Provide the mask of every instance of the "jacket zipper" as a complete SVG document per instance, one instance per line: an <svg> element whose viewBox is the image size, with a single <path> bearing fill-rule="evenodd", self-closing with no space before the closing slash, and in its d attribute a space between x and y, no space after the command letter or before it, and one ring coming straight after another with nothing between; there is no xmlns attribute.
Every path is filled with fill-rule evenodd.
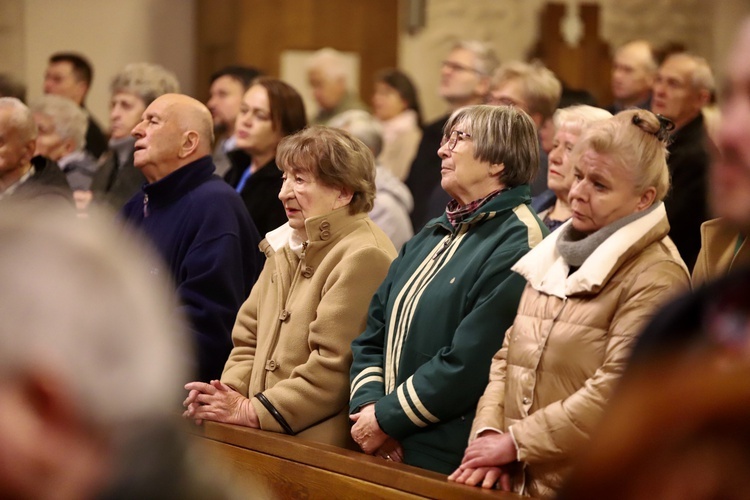
<svg viewBox="0 0 750 500"><path fill-rule="evenodd" d="M143 217L146 218L149 216L148 204L149 200L148 194L144 194L143 205Z"/></svg>

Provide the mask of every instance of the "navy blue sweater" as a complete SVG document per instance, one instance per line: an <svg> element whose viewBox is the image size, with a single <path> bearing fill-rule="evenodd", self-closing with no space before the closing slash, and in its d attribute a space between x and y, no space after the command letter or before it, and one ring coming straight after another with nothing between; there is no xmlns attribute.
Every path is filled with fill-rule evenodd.
<svg viewBox="0 0 750 500"><path fill-rule="evenodd" d="M175 284L182 312L189 322L193 334L198 363L197 374L200 380L219 379L232 346L231 331L238 310L248 295L262 267L261 256L258 249L259 235L239 195L221 179L213 174L214 166L210 157L206 156L179 169L158 181L144 186L122 209L122 216L139 229L151 240L166 263L166 269ZM156 269L152 273L161 274L162 270Z"/></svg>

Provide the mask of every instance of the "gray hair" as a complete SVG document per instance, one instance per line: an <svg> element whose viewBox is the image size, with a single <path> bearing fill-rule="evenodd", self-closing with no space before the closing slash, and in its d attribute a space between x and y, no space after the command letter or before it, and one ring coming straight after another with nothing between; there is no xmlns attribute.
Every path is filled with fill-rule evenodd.
<svg viewBox="0 0 750 500"><path fill-rule="evenodd" d="M529 108L529 114L539 113L544 119L551 117L559 104L562 92L562 86L555 74L538 61L527 63L519 61L511 61L499 67L493 76L492 87L496 88L508 81L519 80L523 94Z"/></svg>
<svg viewBox="0 0 750 500"><path fill-rule="evenodd" d="M9 110L9 120L10 124L18 133L22 141L26 142L37 138L37 128L30 110L25 104L15 97L0 97L0 110Z"/></svg>
<svg viewBox="0 0 750 500"><path fill-rule="evenodd" d="M585 105L574 105L572 106L558 109L553 116L553 121L556 131L563 127L575 130L580 134L581 130L590 124L613 117L611 113L601 108Z"/></svg>
<svg viewBox="0 0 750 500"><path fill-rule="evenodd" d="M499 65L499 60L494 51L489 44L476 40L460 40L454 44L451 50L461 49L466 50L474 54L477 59L477 67L474 68L485 76L491 76Z"/></svg>
<svg viewBox="0 0 750 500"><path fill-rule="evenodd" d="M695 90L705 90L709 92L714 92L715 88L715 79L708 61L704 58L687 52L673 54L667 57L667 60L682 59L692 62L692 73L690 79L691 84Z"/></svg>
<svg viewBox="0 0 750 500"><path fill-rule="evenodd" d="M110 88L112 95L121 92L132 93L141 99L146 107L152 103L159 96L170 93L180 93L180 86L177 77L171 72L159 65L147 63L132 63L125 66L122 71L116 74L111 83Z"/></svg>
<svg viewBox="0 0 750 500"><path fill-rule="evenodd" d="M519 109L509 106L474 105L458 109L449 118L444 128L444 136L449 134L456 128L471 135L474 146L474 158L494 164L503 164L505 168L499 178L506 186L511 187L530 183L536 175L539 164L539 143L536 128L529 115Z"/></svg>
<svg viewBox="0 0 750 500"><path fill-rule="evenodd" d="M181 386L189 377L186 369L188 333L174 315L176 308L166 280L149 272L162 266L138 236L123 228L114 226L111 214L92 213L86 221L74 218L61 206L32 204L10 205L0 210L0 376L5 383L40 365L56 377L74 402L97 428L118 430L121 425L141 423L172 414L178 406Z"/></svg>
<svg viewBox="0 0 750 500"><path fill-rule="evenodd" d="M309 58L306 64L306 71L316 69L320 71L329 79L336 79L340 78L347 79L347 68L345 59L342 53L330 47L326 47L318 50Z"/></svg>
<svg viewBox="0 0 750 500"><path fill-rule="evenodd" d="M47 116L51 118L53 122L55 130L60 137L65 140L72 140L74 144L74 151L82 150L85 145L85 138L88 125L88 117L81 107L71 100L67 98L55 95L43 95L35 100L30 107L32 113L39 113Z"/></svg>
<svg viewBox="0 0 750 500"><path fill-rule="evenodd" d="M373 153L376 159L381 152L383 145L383 132L382 127L378 121L368 112L361 110L350 110L339 114L334 117L329 121L328 126L344 130L363 142Z"/></svg>

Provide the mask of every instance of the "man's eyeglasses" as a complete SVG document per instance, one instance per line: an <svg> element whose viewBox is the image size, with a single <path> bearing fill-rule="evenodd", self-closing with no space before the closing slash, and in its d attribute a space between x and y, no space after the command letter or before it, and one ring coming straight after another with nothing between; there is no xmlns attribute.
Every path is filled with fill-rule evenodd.
<svg viewBox="0 0 750 500"><path fill-rule="evenodd" d="M445 60L441 63L443 68L451 69L449 70L454 71L460 71L473 72L482 75L482 72L474 68L450 61Z"/></svg>
<svg viewBox="0 0 750 500"><path fill-rule="evenodd" d="M467 133L458 130L454 130L447 136L444 135L441 141L441 147L447 144L449 150L453 151L459 141L459 140L463 140L466 138L470 139L471 135Z"/></svg>

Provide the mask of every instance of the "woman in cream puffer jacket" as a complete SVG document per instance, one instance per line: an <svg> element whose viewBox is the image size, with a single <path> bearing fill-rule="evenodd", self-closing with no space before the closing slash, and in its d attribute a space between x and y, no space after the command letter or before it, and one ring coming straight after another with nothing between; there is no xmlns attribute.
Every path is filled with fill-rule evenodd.
<svg viewBox="0 0 750 500"><path fill-rule="evenodd" d="M630 352L644 323L671 294L690 286L688 271L668 236L669 225L662 200L669 187L662 128L654 114L639 110L620 114L587 130L572 154L575 179L569 196L574 217L521 259L513 269L528 280L516 318L492 364L489 383L479 403L471 434L472 439L460 468L449 477L454 481L491 487L499 481L501 487L526 495L544 497L553 495L566 476L573 456L587 441L600 420L603 409L626 364Z"/></svg>

